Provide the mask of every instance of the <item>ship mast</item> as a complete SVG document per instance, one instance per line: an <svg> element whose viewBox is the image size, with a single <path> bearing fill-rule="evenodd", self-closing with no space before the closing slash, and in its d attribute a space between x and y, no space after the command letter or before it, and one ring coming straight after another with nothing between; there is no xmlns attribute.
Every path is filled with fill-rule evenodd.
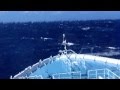
<svg viewBox="0 0 120 90"><path fill-rule="evenodd" d="M67 54L69 52L67 51L74 53L76 53L74 51L70 49L68 51L67 46L69 46L69 43L67 43L65 38L65 34L63 34L63 38L62 45L64 46L64 50L59 50L59 52L63 54Z"/></svg>
<svg viewBox="0 0 120 90"><path fill-rule="evenodd" d="M67 43L65 39L65 34L63 34L63 40L62 44L64 47L64 53L67 53Z"/></svg>

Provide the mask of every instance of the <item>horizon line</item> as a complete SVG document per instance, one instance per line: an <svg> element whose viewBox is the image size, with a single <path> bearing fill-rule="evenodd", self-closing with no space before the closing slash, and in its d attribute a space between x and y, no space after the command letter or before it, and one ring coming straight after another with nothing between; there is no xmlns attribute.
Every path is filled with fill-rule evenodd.
<svg viewBox="0 0 120 90"><path fill-rule="evenodd" d="M67 22L71 21L69 22L76 21L93 21L106 20L120 20L120 19L88 19L86 20L58 20L50 21L52 20L48 21L10 21L8 22L0 21L0 23L27 23L32 22L30 23L43 22L65 22L69 21Z"/></svg>

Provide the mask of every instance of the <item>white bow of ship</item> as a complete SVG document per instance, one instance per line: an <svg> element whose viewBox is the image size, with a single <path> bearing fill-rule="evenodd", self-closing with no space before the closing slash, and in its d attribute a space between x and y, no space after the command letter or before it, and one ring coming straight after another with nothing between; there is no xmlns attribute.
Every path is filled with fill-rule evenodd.
<svg viewBox="0 0 120 90"><path fill-rule="evenodd" d="M63 34L63 40L62 45L64 45L64 50L60 50L58 55L52 57L52 56L43 60L40 60L35 64L26 68L13 77L11 75L10 79L120 79L120 60L118 59L109 58L98 56L91 55L87 54L78 54L73 51L74 50L68 49L67 50L67 46L70 46L69 43L66 42L65 38L65 34Z"/></svg>

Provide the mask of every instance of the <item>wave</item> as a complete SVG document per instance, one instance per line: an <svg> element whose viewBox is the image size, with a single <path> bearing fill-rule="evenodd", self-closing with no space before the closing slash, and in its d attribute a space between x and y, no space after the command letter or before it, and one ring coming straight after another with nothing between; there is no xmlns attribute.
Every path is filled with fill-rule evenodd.
<svg viewBox="0 0 120 90"><path fill-rule="evenodd" d="M109 51L111 52L107 52L97 53L88 53L90 54L100 56L115 56L120 55L120 51Z"/></svg>

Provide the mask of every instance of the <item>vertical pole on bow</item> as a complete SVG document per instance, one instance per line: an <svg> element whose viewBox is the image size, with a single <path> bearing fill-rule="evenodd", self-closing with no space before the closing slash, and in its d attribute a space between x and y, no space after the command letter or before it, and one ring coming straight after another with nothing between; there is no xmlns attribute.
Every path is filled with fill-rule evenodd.
<svg viewBox="0 0 120 90"><path fill-rule="evenodd" d="M65 53L67 53L67 44L65 38L65 34L63 34L63 42L62 43L64 46Z"/></svg>

